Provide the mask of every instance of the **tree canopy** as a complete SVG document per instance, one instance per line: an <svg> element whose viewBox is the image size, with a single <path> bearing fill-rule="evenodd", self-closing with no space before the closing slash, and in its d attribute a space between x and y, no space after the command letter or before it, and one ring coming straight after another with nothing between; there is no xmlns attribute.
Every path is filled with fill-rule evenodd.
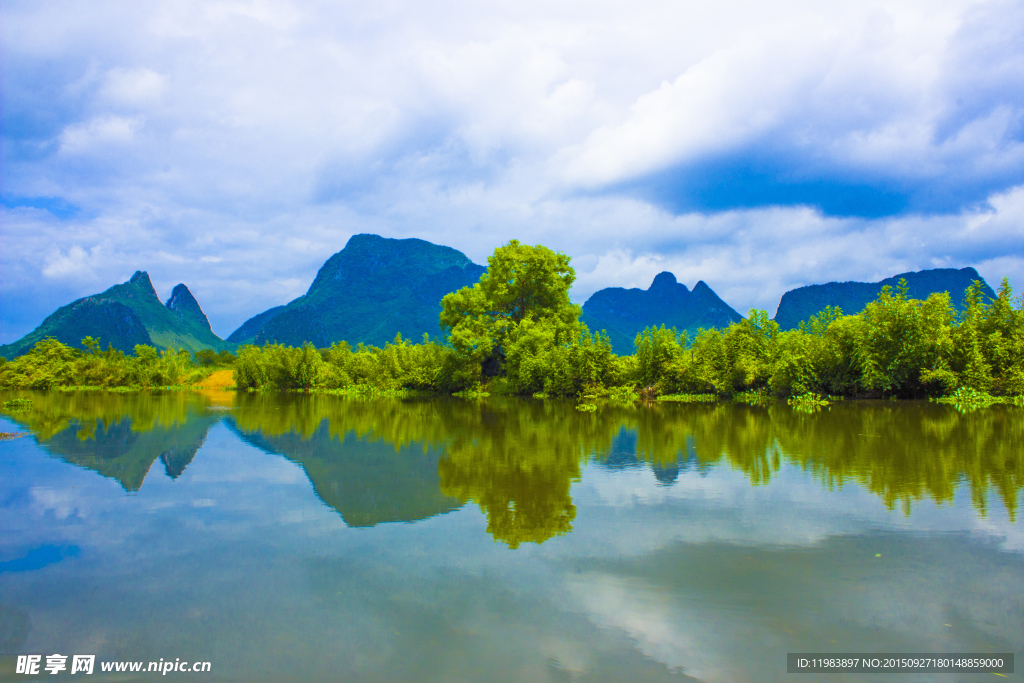
<svg viewBox="0 0 1024 683"><path fill-rule="evenodd" d="M511 339L518 335L524 323L528 326L540 325L552 332L554 337L567 339L578 331L580 307L570 302L569 290L575 279L569 256L540 245L532 246L513 240L496 250L488 259L488 269L474 285L446 295L442 300L441 325L448 332L452 345L461 353L481 363L505 357Z"/></svg>

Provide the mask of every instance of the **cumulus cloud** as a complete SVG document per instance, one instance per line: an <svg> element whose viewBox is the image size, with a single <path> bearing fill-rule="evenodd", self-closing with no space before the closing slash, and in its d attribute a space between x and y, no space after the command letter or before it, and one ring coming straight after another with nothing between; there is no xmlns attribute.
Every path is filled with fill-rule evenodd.
<svg viewBox="0 0 1024 683"><path fill-rule="evenodd" d="M290 0L132 3L99 0L88 7L55 1L6 3L4 10L4 164L0 341L12 341L39 323L44 312L118 281L138 268L150 270L159 289L184 281L194 290L218 332L225 335L249 316L302 294L322 262L356 232L422 238L461 249L478 262L511 237L546 244L572 254L578 267L577 301L604 286L648 286L657 270L670 269L689 286L702 278L741 313L754 306L771 309L790 286L837 279L873 280L927 267L976 265L987 278L1024 282L1020 198L1024 180L1024 14L1021 2L956 0L821 4L729 2L695 6L660 1L481 4L464 2L364 4Z"/></svg>

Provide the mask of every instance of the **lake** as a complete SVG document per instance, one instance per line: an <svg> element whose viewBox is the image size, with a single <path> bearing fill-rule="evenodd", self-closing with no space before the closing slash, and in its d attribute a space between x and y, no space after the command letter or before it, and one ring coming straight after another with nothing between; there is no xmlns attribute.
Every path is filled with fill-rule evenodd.
<svg viewBox="0 0 1024 683"><path fill-rule="evenodd" d="M962 414L950 406L916 402L843 402L810 413L783 404L599 404L595 412L578 411L572 402L529 399L359 399L327 396L206 393L4 392L1 399L31 398L30 407L3 409L0 431L32 433L0 444L0 680L30 680L14 672L18 655L95 654L96 672L85 680L156 680L160 673L120 674L99 671L103 661L210 661L209 673L167 673L168 679L215 681L903 681L992 681L994 674L786 674L789 652L1022 652L1024 643L1024 531L1020 522L1024 471L1024 409L1004 405Z"/></svg>

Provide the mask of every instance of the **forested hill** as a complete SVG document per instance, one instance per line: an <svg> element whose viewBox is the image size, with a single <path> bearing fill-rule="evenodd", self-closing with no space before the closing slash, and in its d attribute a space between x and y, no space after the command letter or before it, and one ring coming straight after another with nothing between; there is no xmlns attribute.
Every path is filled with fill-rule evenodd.
<svg viewBox="0 0 1024 683"><path fill-rule="evenodd" d="M782 330L794 329L827 306L839 306L846 315L858 314L869 302L874 301L884 286L897 288L901 279L905 279L908 286L908 298L923 300L933 293L948 292L957 311L963 311L964 291L977 279L983 283L984 293L989 300L995 298L995 293L973 267L961 269L943 268L903 273L875 283L851 282L831 282L826 284L805 286L786 292L782 297L774 319Z"/></svg>
<svg viewBox="0 0 1024 683"><path fill-rule="evenodd" d="M109 345L130 354L138 343L161 348L183 348L194 352L208 347L218 351L232 346L213 334L206 316L184 283L176 286L166 304L162 304L146 271L137 271L129 281L114 286L100 294L85 297L60 308L44 320L41 325L20 340L0 348L0 356L11 358L24 354L45 337L53 337L65 344L81 348L81 340L87 336L98 339L103 349Z"/></svg>
<svg viewBox="0 0 1024 683"><path fill-rule="evenodd" d="M272 342L298 346L307 341L324 348L337 340L382 346L399 334L417 341L425 333L433 336L442 334L439 324L440 302L444 295L476 282L485 270L457 250L418 239L391 239L369 234L353 235L342 250L329 258L318 273L307 293L278 310L271 309L247 321L228 338L233 342L262 344Z"/></svg>
<svg viewBox="0 0 1024 683"><path fill-rule="evenodd" d="M594 293L584 305L582 319L592 331L607 330L614 352L621 355L632 354L635 336L646 327L663 325L687 331L692 339L700 328L723 328L743 318L714 293L713 289L700 280L692 291L678 281L671 272L662 272L655 277L649 289L606 288Z"/></svg>

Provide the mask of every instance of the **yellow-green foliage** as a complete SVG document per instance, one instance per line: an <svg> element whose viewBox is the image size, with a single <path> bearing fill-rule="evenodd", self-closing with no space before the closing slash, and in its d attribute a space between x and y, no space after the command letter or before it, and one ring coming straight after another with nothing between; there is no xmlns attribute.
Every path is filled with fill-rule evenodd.
<svg viewBox="0 0 1024 683"><path fill-rule="evenodd" d="M714 394L670 394L659 396L656 400L661 401L684 403L712 403L718 401L719 397Z"/></svg>
<svg viewBox="0 0 1024 683"><path fill-rule="evenodd" d="M86 351L69 347L54 339L48 338L37 343L30 352L0 366L0 387L26 389L45 389L65 387L142 388L174 386L190 383L205 376L209 371L198 368L187 351L166 349L162 353L147 345L136 345L133 357L109 347L106 351L101 351L99 341L87 336L82 342Z"/></svg>
<svg viewBox="0 0 1024 683"><path fill-rule="evenodd" d="M259 347L248 345L239 350L235 370L236 385L240 388L286 390L340 390L367 387L380 392L392 392L404 389L450 393L479 385L479 368L460 356L450 347L428 339L425 334L422 343L413 344L398 335L393 342L381 348L360 344L354 350L345 342L338 342L326 349L319 350L308 344L298 348L276 344Z"/></svg>
<svg viewBox="0 0 1024 683"><path fill-rule="evenodd" d="M959 487L967 485L977 508L987 510L989 494L995 494L1014 516L1024 481L1024 420L1014 419L1018 407L998 404L987 410L961 414L948 406L922 402L895 406L888 402L839 402L813 415L793 409L780 401L756 408L734 403L697 403L652 402L636 407L613 401L596 402L594 410L581 411L570 401L526 401L497 397L471 401L415 400L360 400L314 395L241 394L234 416L240 429L274 436L293 432L307 439L322 428L340 439L350 431L362 438L381 439L397 448L414 444L442 448L446 452L438 468L445 495L476 501L487 514L491 531L507 542L538 541L567 530L575 512L569 491L587 457L606 458L623 428L635 432L637 457L657 465L674 463L691 451L699 469L726 463L757 484L768 484L785 462L804 469L829 487L857 483L879 496L887 506L908 509L922 499L951 504Z"/></svg>

